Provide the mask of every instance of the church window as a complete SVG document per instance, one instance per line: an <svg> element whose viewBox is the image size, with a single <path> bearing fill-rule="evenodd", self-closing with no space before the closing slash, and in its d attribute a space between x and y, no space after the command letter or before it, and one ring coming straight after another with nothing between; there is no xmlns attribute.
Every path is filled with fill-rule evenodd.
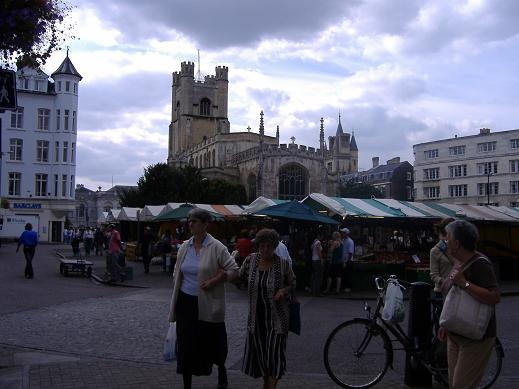
<svg viewBox="0 0 519 389"><path fill-rule="evenodd" d="M216 166L215 154L215 150L212 150L212 166Z"/></svg>
<svg viewBox="0 0 519 389"><path fill-rule="evenodd" d="M307 194L307 190L308 172L303 166L295 164L290 164L282 167L279 171L279 198L287 200L302 200Z"/></svg>
<svg viewBox="0 0 519 389"><path fill-rule="evenodd" d="M203 116L210 116L210 100L207 98L203 98L200 103L200 115Z"/></svg>

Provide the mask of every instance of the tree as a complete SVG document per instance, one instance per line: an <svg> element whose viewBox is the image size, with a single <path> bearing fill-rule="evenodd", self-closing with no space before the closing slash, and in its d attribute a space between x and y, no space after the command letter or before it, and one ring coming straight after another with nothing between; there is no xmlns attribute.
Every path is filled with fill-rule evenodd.
<svg viewBox="0 0 519 389"><path fill-rule="evenodd" d="M71 26L63 23L71 8L61 0L9 0L0 2L0 60L8 65L12 65L18 59L23 59L24 64L35 66L43 65L53 52L68 38L74 39L70 34Z"/></svg>
<svg viewBox="0 0 519 389"><path fill-rule="evenodd" d="M245 189L242 185L229 183L223 180L210 180L202 176L200 169L190 166L178 169L172 168L165 163L158 163L144 168L144 175L139 178L136 189L126 190L119 195L119 200L122 206L133 207L142 207L146 205L161 205L173 202L228 204L241 203L245 202Z"/></svg>
<svg viewBox="0 0 519 389"><path fill-rule="evenodd" d="M349 198L356 198L365 199L374 197L377 198L384 198L384 194L380 190L376 188L372 185L368 183L356 182L352 179L340 185L339 189L339 193L340 197Z"/></svg>

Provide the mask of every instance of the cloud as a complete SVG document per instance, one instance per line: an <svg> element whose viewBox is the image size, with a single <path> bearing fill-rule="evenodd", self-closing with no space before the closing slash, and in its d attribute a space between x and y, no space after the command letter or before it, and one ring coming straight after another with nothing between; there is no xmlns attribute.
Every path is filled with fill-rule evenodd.
<svg viewBox="0 0 519 389"><path fill-rule="evenodd" d="M137 0L113 0L108 3L100 3L96 1L82 1L80 5L95 8L98 14L103 16L105 22L121 32L123 41L136 41L150 38L167 39L172 31L191 37L195 41L203 48L220 48L232 46L244 46L257 43L263 39L278 37L283 37L292 40L304 40L333 23L339 21L358 1L327 0L326 7L312 0L288 0L284 1L266 0L259 2L251 2L236 0L225 0L217 1L205 0L177 1L165 0L148 2Z"/></svg>

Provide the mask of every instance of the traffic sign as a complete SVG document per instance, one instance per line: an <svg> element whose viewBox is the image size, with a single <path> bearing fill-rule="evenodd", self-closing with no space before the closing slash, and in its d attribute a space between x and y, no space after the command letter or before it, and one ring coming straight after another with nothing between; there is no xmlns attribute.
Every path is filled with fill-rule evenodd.
<svg viewBox="0 0 519 389"><path fill-rule="evenodd" d="M0 109L14 110L17 109L16 79L16 75L14 71L5 69L0 69Z"/></svg>

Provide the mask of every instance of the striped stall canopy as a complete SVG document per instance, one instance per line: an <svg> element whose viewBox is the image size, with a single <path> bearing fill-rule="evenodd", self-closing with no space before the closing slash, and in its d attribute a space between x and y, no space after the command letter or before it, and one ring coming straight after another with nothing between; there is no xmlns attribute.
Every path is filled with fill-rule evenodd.
<svg viewBox="0 0 519 389"><path fill-rule="evenodd" d="M142 211L142 208L141 208L122 207L119 213L116 218L117 221L137 221L138 219L138 215L139 217L141 216L137 214Z"/></svg>
<svg viewBox="0 0 519 389"><path fill-rule="evenodd" d="M151 221L156 217L163 213L164 209L165 209L166 205L146 205L143 209L141 215L141 221Z"/></svg>
<svg viewBox="0 0 519 389"><path fill-rule="evenodd" d="M207 211L222 215L225 219L234 218L240 218L245 206L232 204L233 205L205 204L197 204L190 204L196 207L207 210ZM169 203L162 207L164 207L162 211L156 216L162 215L177 208L186 203Z"/></svg>
<svg viewBox="0 0 519 389"><path fill-rule="evenodd" d="M439 218L447 218L445 217L460 218L470 220L486 220L510 222L519 222L519 210L514 208L504 207L465 205L429 202L416 202L402 201L391 199L358 199L334 197L329 197L319 193L313 193L301 201L317 210L327 210L332 214L336 214L342 217L352 216L361 217L392 217Z"/></svg>
<svg viewBox="0 0 519 389"><path fill-rule="evenodd" d="M262 196L260 196L250 204L243 209L242 213L245 214L251 214L253 213L274 205L283 203L289 201L287 200L272 199Z"/></svg>

